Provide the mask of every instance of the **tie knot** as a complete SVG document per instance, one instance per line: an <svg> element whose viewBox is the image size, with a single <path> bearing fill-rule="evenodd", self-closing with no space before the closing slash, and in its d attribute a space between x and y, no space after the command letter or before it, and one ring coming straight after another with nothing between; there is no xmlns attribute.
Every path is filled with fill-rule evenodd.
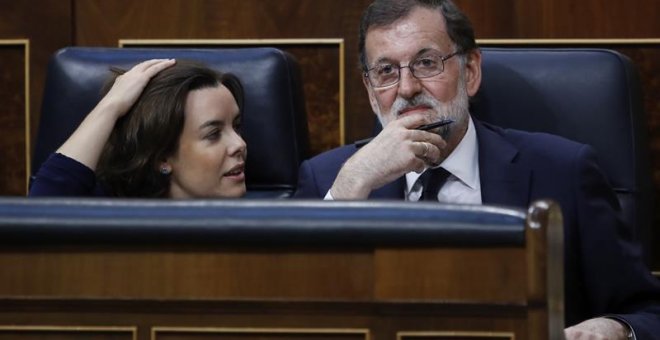
<svg viewBox="0 0 660 340"><path fill-rule="evenodd" d="M421 175L419 180L422 185L422 194L420 200L427 201L437 201L438 193L440 189L444 184L450 174L447 170L441 167L438 167L433 169L428 169Z"/></svg>

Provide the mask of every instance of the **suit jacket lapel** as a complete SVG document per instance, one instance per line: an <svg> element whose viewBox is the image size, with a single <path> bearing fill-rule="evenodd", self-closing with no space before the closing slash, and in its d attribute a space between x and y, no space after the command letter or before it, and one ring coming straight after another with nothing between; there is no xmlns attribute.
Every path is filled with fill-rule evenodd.
<svg viewBox="0 0 660 340"><path fill-rule="evenodd" d="M517 148L506 140L502 135L487 125L474 119L477 134L479 153L479 162L482 202L486 204L513 206L525 208L529 205L529 186L531 175L531 169L519 160L519 152Z"/></svg>

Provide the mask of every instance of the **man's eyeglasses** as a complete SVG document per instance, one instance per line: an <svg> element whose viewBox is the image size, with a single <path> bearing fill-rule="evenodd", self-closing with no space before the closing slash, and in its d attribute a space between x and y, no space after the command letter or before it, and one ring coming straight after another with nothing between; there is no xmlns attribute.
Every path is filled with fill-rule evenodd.
<svg viewBox="0 0 660 340"><path fill-rule="evenodd" d="M460 51L457 51L445 56L435 55L425 55L414 60L406 66L401 66L397 64L383 64L377 65L367 70L364 74L373 88L383 88L395 85L400 81L401 68L409 68L413 76L418 79L428 78L438 75L444 71L444 62L456 55L461 54Z"/></svg>

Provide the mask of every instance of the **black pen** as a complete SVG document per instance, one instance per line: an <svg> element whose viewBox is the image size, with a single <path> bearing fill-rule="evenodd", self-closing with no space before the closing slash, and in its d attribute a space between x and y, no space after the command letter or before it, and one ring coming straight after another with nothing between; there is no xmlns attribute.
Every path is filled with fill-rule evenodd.
<svg viewBox="0 0 660 340"><path fill-rule="evenodd" d="M428 124L422 125L414 129L419 130L428 131L433 129L453 123L454 121L450 119L445 119L447 120L442 120ZM375 138L373 137L364 139L354 142L354 143L357 148L359 148L365 145Z"/></svg>

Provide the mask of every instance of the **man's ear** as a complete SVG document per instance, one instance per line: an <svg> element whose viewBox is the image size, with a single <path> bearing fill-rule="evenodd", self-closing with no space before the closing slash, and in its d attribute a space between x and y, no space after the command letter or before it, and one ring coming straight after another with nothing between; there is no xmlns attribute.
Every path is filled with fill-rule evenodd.
<svg viewBox="0 0 660 340"><path fill-rule="evenodd" d="M481 82L481 53L479 49L474 49L468 53L467 58L467 62L465 66L466 69L465 72L466 87L468 96L472 97L476 94L479 89Z"/></svg>
<svg viewBox="0 0 660 340"><path fill-rule="evenodd" d="M379 111L379 107L378 102L375 95L374 89L370 86L369 81L366 76L362 76L363 85L364 85L368 93L370 104L372 108L372 112L375 114Z"/></svg>

